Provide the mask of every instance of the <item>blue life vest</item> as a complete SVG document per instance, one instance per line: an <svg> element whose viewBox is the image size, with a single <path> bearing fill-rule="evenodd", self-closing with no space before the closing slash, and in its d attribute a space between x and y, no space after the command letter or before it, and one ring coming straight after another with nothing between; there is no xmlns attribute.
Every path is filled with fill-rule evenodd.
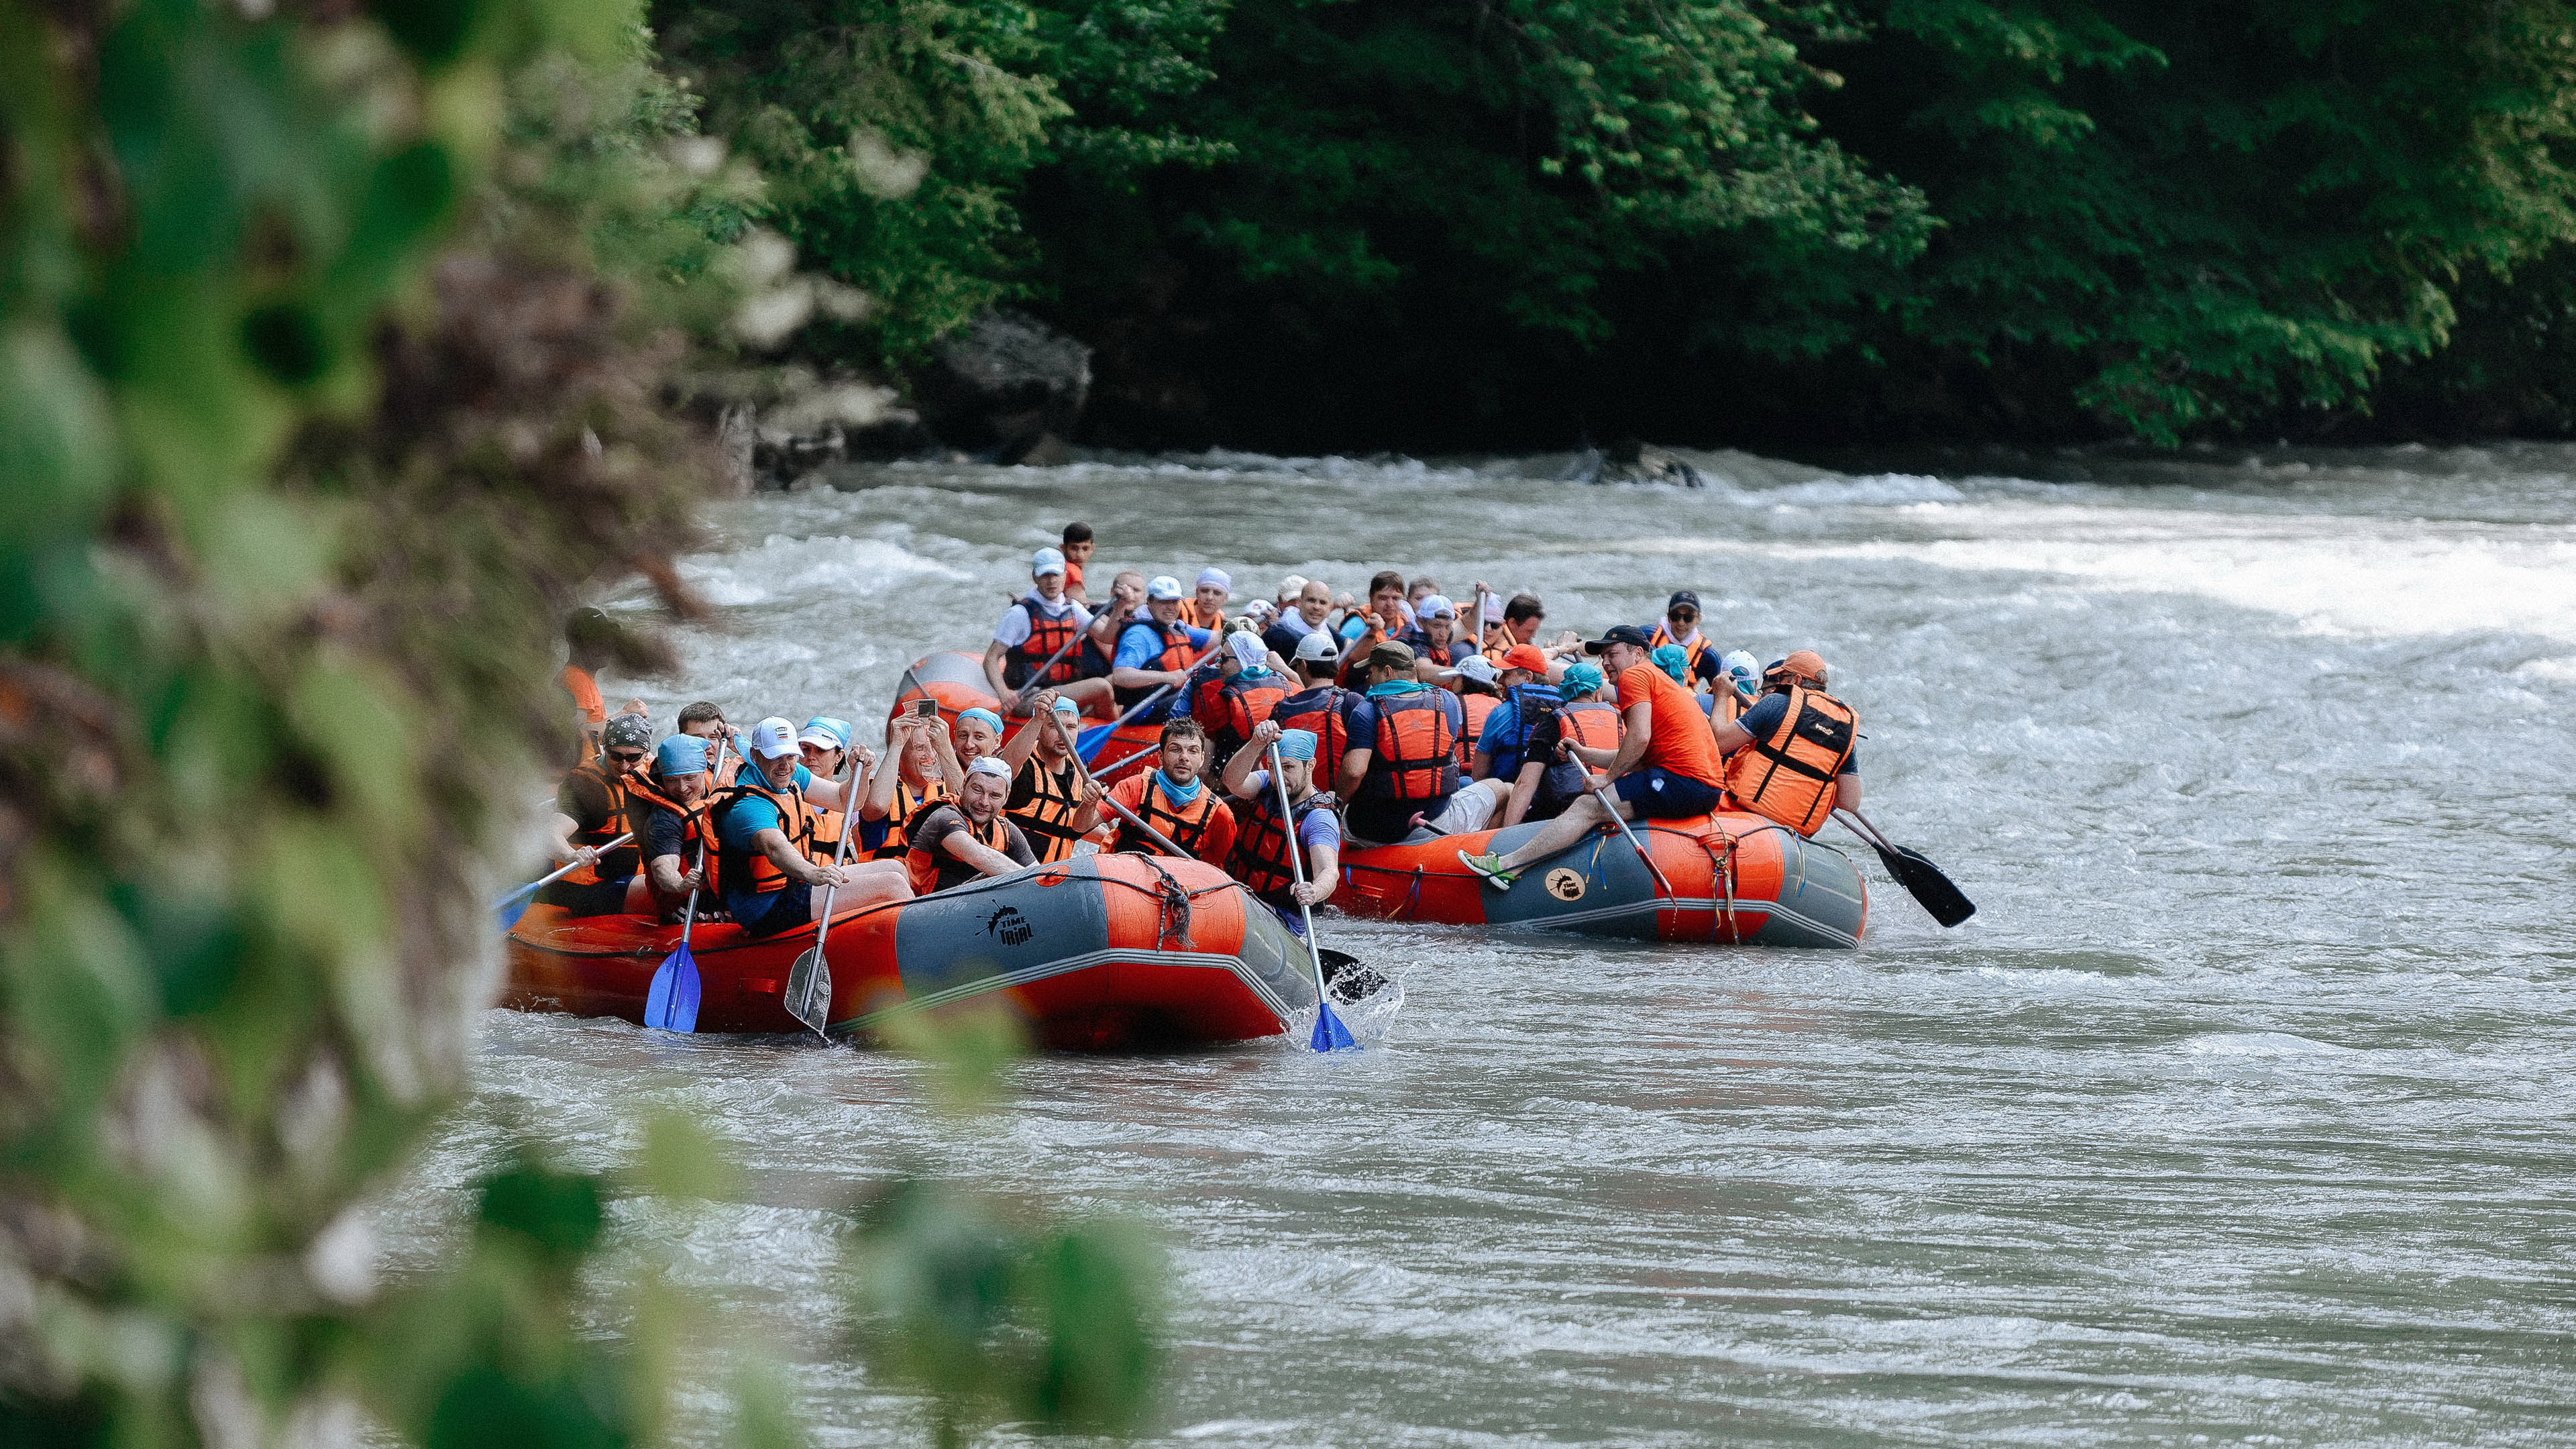
<svg viewBox="0 0 2576 1449"><path fill-rule="evenodd" d="M1504 695L1514 709L1514 727L1510 737L1491 757L1492 778L1510 782L1517 778L1526 754L1529 739L1537 721L1544 713L1559 708L1563 700L1555 688L1544 684L1524 683L1510 688Z"/></svg>

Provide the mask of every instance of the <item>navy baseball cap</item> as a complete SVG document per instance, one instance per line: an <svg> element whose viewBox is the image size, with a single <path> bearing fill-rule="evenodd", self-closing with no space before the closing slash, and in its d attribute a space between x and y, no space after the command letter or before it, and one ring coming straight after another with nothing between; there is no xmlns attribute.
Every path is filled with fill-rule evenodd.
<svg viewBox="0 0 2576 1449"><path fill-rule="evenodd" d="M1622 624L1611 627L1601 639L1585 643L1584 649L1587 654L1598 655L1614 644L1626 644L1642 650L1650 648L1650 637L1641 629L1633 625Z"/></svg>

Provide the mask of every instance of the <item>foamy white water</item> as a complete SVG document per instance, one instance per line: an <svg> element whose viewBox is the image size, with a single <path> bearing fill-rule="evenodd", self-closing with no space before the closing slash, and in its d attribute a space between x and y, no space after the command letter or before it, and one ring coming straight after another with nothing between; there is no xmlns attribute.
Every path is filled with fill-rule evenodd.
<svg viewBox="0 0 2576 1449"><path fill-rule="evenodd" d="M904 1169L956 1174L1071 1211L1126 1211L1156 1225L1180 1270L1174 1376L1157 1438L1188 1445L2256 1443L2397 1445L2563 1443L2576 1382L2576 1200L2567 781L2576 777L2576 450L2048 461L2046 478L1842 474L1713 454L1707 491L1551 483L1564 463L1396 464L1211 455L1042 469L854 469L837 490L727 504L689 575L717 607L674 681L611 681L657 709L714 696L734 715L879 714L904 663L931 647L977 647L1033 549L1080 516L1104 537L1096 573L1229 567L1245 593L1293 571L1356 589L1376 566L1539 592L1556 626L1650 619L1672 587L1696 587L1725 646L1820 649L1861 714L1871 815L1942 863L1983 907L1968 928L1942 933L1875 872L1870 936L1858 953L1720 952L1327 921L1330 938L1401 975L1405 1001L1379 1050L1330 1061L1271 1045L1170 1059L1028 1061L1006 1114L963 1130L928 1111L912 1065L854 1051L649 1036L621 1025L494 1013L475 1098L384 1215L401 1263L434 1256L440 1217L522 1129L595 1166L623 1160L637 1111L679 1106L734 1138L753 1171L746 1203L621 1205L620 1231L730 1311L732 1343L788 1362L825 1444L921 1443L919 1407L847 1365L827 1263L853 1193Z"/></svg>

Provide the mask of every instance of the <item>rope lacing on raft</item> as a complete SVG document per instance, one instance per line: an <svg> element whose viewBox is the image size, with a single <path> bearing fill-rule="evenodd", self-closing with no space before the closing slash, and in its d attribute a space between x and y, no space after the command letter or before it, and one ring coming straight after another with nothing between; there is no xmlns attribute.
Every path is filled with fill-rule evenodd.
<svg viewBox="0 0 2576 1449"><path fill-rule="evenodd" d="M1158 878L1160 888L1153 893L1159 905L1156 949L1171 949L1176 942L1178 950L1195 950L1190 936L1191 914L1191 894L1151 855L1138 856Z"/></svg>

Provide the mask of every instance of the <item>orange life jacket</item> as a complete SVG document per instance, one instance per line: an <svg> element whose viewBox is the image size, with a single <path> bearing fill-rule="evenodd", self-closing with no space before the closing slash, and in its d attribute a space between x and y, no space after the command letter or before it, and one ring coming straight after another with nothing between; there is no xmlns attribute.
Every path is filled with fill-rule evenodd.
<svg viewBox="0 0 2576 1449"><path fill-rule="evenodd" d="M1260 675L1238 674L1218 691L1217 711L1200 722L1214 734L1226 755L1247 742L1258 724L1271 718L1289 694L1284 681L1275 673L1266 671ZM1210 759L1211 769L1222 765L1220 760Z"/></svg>
<svg viewBox="0 0 2576 1449"><path fill-rule="evenodd" d="M1454 698L1443 691L1425 689L1373 700L1378 716L1372 758L1362 792L1374 798L1404 801L1441 799L1459 789L1458 732L1441 701Z"/></svg>
<svg viewBox="0 0 2576 1449"><path fill-rule="evenodd" d="M888 827L885 837L869 856L873 859L899 859L905 856L908 825L915 815L930 806L950 799L944 777L932 779L926 788L916 789L910 782L899 779L887 817Z"/></svg>
<svg viewBox="0 0 2576 1449"><path fill-rule="evenodd" d="M1198 666L1183 687L1188 706L1187 713L1205 729L1212 732L1220 728L1224 715L1223 692L1228 681L1213 661Z"/></svg>
<svg viewBox="0 0 2576 1449"><path fill-rule="evenodd" d="M1013 607L1022 610L1030 622L1029 639L1005 650L1004 682L1014 690L1029 686L1032 674L1044 668L1039 687L1071 682L1080 677L1081 649L1065 649L1066 644L1083 631L1075 620L1075 610L1068 605L1059 616L1049 616L1041 599L1033 593L1014 603ZM1050 664L1060 649L1064 649L1063 657Z"/></svg>
<svg viewBox="0 0 2576 1449"><path fill-rule="evenodd" d="M1161 787L1150 769L1145 775L1140 803L1135 812L1152 828L1193 857L1197 857L1209 824L1220 805L1216 792L1203 778L1199 792L1187 805L1177 804ZM1130 824L1121 819L1113 848L1114 852L1159 854L1161 850Z"/></svg>
<svg viewBox="0 0 2576 1449"><path fill-rule="evenodd" d="M926 895L983 876L978 868L943 851L936 854L920 846L907 846L905 857L908 877L915 896ZM989 848L1007 853L1009 816L999 813L984 827L977 827L961 810L957 811L969 837ZM954 802L936 800L905 822L907 835L916 834L931 812Z"/></svg>
<svg viewBox="0 0 2576 1449"><path fill-rule="evenodd" d="M1223 605L1203 606L1194 596L1181 602L1177 622L1203 629L1214 630L1222 629L1225 621Z"/></svg>
<svg viewBox="0 0 2576 1449"><path fill-rule="evenodd" d="M1695 637L1693 642L1686 644L1672 636L1667 623L1659 622L1651 633L1648 650L1670 644L1684 648L1686 658L1683 683L1687 689L1699 687L1699 675L1702 661L1715 650L1704 631L1694 631Z"/></svg>
<svg viewBox="0 0 2576 1449"><path fill-rule="evenodd" d="M1290 891L1295 883L1286 830L1282 825L1276 797L1276 785L1242 807L1235 843L1226 863L1227 872L1257 896L1282 905L1294 905ZM1291 806L1294 825L1299 829L1312 810L1333 808L1333 796L1318 792Z"/></svg>
<svg viewBox="0 0 2576 1449"><path fill-rule="evenodd" d="M665 791L664 782L640 770L629 775L627 782L627 820L640 848L647 840L651 815L655 809L667 809L681 818L682 871L684 875L697 865L701 849L711 837L707 824L707 801L703 798L696 805L684 805Z"/></svg>
<svg viewBox="0 0 2576 1449"><path fill-rule="evenodd" d="M1458 741L1457 754L1462 767L1469 764L1477 740L1481 738L1486 721L1493 711L1502 702L1498 696L1463 693L1459 696L1466 726Z"/></svg>
<svg viewBox="0 0 2576 1449"><path fill-rule="evenodd" d="M1271 713L1283 729L1303 729L1315 734L1318 740L1315 768L1329 779L1350 747L1346 712L1353 695L1335 684L1317 684L1280 700Z"/></svg>
<svg viewBox="0 0 2576 1449"><path fill-rule="evenodd" d="M1616 751L1623 738L1622 716L1616 706L1592 697L1558 706L1559 736L1585 748ZM1542 790L1552 797L1570 799L1590 792L1592 767L1576 759L1551 758L1543 762L1547 766L1541 778Z"/></svg>
<svg viewBox="0 0 2576 1449"><path fill-rule="evenodd" d="M1726 762L1724 784L1737 804L1808 836L1815 834L1830 817L1835 797L1834 782L1856 745L1856 715L1845 703L1820 691L1793 685L1787 692L1788 705L1776 730L1738 750Z"/></svg>
<svg viewBox="0 0 2576 1449"><path fill-rule="evenodd" d="M790 882L788 876L763 852L746 843L742 848L721 844L722 823L727 812L755 796L770 803L777 811L779 826L791 844L809 859L813 857L812 845L817 814L794 788L781 793L770 788L766 778L757 769L746 769L708 805L708 815L719 833L718 878L726 883L727 892L766 895L782 891Z"/></svg>
<svg viewBox="0 0 2576 1449"><path fill-rule="evenodd" d="M629 829L628 792L624 776L614 776L595 758L575 767L570 775L585 775L599 782L607 795L609 811L596 828L574 831L568 838L574 847L600 848ZM639 842L602 852L594 866L581 867L562 878L569 885L588 885L631 878L637 871L641 857Z"/></svg>
<svg viewBox="0 0 2576 1449"><path fill-rule="evenodd" d="M1126 634L1142 628L1151 631L1163 642L1159 656L1138 667L1156 672L1183 672L1194 667L1199 650L1192 643L1187 626L1177 620L1167 626L1146 618L1130 622L1121 630L1120 639L1122 645ZM1116 704L1121 711L1131 708L1156 692L1161 686L1115 688Z"/></svg>
<svg viewBox="0 0 2576 1449"><path fill-rule="evenodd" d="M1062 771L1049 770L1034 754L1021 766L1025 777L1034 781L1033 795L1027 804L1009 807L1004 814L1020 827L1039 863L1053 863L1071 857L1081 834L1072 823L1081 806L1081 777L1069 757Z"/></svg>

